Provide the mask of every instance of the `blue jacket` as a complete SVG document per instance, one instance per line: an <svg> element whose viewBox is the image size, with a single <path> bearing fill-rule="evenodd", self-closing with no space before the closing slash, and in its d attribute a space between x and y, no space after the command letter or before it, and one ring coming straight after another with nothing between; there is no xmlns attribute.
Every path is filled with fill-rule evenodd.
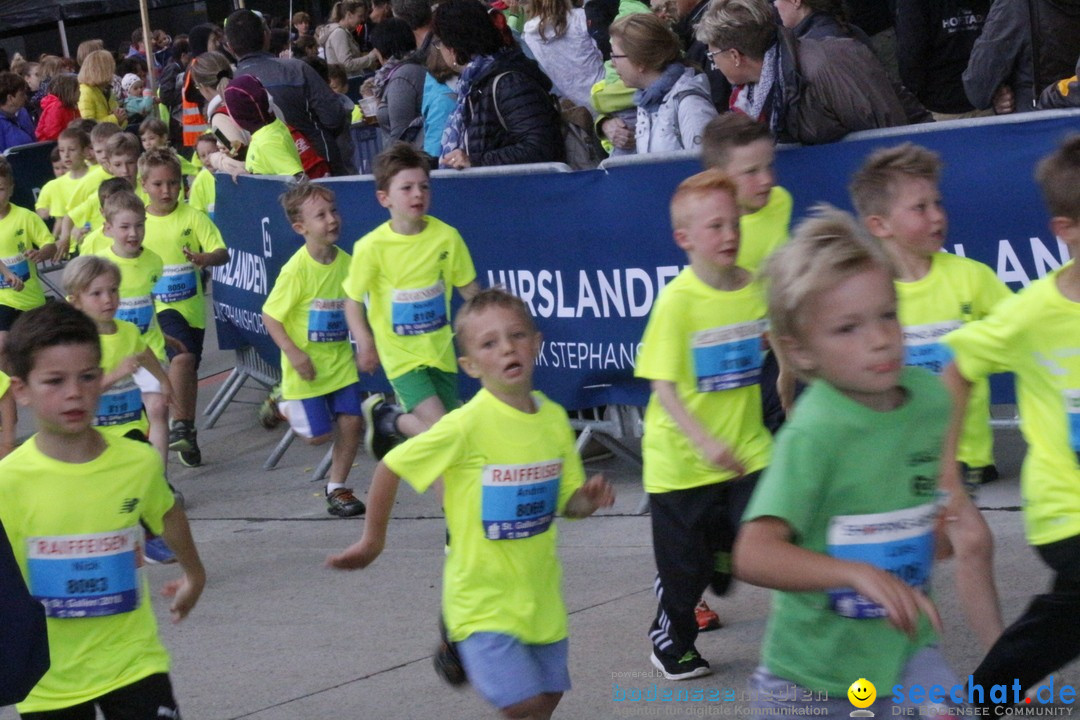
<svg viewBox="0 0 1080 720"><path fill-rule="evenodd" d="M0 153L15 146L37 142L35 135L35 126L28 112L24 106L13 117L0 110Z"/></svg>

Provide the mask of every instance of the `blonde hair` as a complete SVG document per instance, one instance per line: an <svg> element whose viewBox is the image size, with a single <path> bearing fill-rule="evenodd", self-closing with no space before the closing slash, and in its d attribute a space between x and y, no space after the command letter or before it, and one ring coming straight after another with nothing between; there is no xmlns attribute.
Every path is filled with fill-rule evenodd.
<svg viewBox="0 0 1080 720"><path fill-rule="evenodd" d="M133 212L144 217L146 216L146 207L130 187L117 191L107 196L102 205L102 214L106 222L111 223L116 214L126 211Z"/></svg>
<svg viewBox="0 0 1080 720"><path fill-rule="evenodd" d="M106 157L110 159L116 155L121 155L132 156L138 159L142 149L139 139L130 133L124 132L117 132L110 136L106 143Z"/></svg>
<svg viewBox="0 0 1080 720"><path fill-rule="evenodd" d="M138 172L141 177L146 177L151 169L158 167L167 167L172 169L179 178L182 175L181 164L174 150L170 147L165 147L161 148L154 148L143 153L138 160Z"/></svg>
<svg viewBox="0 0 1080 720"><path fill-rule="evenodd" d="M110 273L119 285L121 278L121 273L119 267L111 261L101 256L95 255L81 255L68 263L63 272L62 279L68 301L74 303L78 296L85 291L96 278Z"/></svg>
<svg viewBox="0 0 1080 720"><path fill-rule="evenodd" d="M220 95L233 77L233 69L226 56L219 52L213 51L207 51L196 58L191 62L190 69L193 81L198 85L214 88Z"/></svg>
<svg viewBox="0 0 1080 720"><path fill-rule="evenodd" d="M762 60L766 52L776 41L778 31L772 7L767 0L712 0L697 27L695 35L697 40L712 47L724 50L735 49L753 59Z"/></svg>
<svg viewBox="0 0 1080 720"><path fill-rule="evenodd" d="M1055 217L1063 217L1072 220L1080 220L1080 160L1080 134L1073 134L1066 139L1059 148L1039 162L1036 168L1035 176L1039 185L1050 214Z"/></svg>
<svg viewBox="0 0 1080 720"><path fill-rule="evenodd" d="M76 62L81 67L92 52L105 49L104 41L100 39L90 39L82 42L78 45L76 55Z"/></svg>
<svg viewBox="0 0 1080 720"><path fill-rule="evenodd" d="M115 74L116 64L112 54L105 50L95 50L89 54L81 65L78 75L78 79L80 83L93 86L98 86L111 83Z"/></svg>
<svg viewBox="0 0 1080 720"><path fill-rule="evenodd" d="M532 332L536 332L535 322L526 305L520 298L499 287L493 287L480 291L461 306L454 320L454 334L460 355L468 355L465 341L467 336L465 330L471 317L491 307L498 307L510 310L518 314Z"/></svg>
<svg viewBox="0 0 1080 720"><path fill-rule="evenodd" d="M331 202L336 202L335 193L325 185L305 181L301 181L291 186L286 192L279 196L279 201L290 223L300 222L301 216L301 206L309 199L313 197L320 197Z"/></svg>
<svg viewBox="0 0 1080 720"><path fill-rule="evenodd" d="M692 176L682 181L673 193L669 206L670 217L673 230L683 228L687 222L685 204L690 197L698 197L705 194L717 192L728 193L734 202L737 197L737 189L734 183L728 176L718 169L708 169Z"/></svg>
<svg viewBox="0 0 1080 720"><path fill-rule="evenodd" d="M860 217L865 218L874 215L888 215L895 200L897 181L903 178L916 178L938 183L942 165L939 155L923 147L909 142L898 146L880 149L870 154L853 176L849 186L849 192L854 206Z"/></svg>
<svg viewBox="0 0 1080 720"><path fill-rule="evenodd" d="M609 32L611 38L617 40L630 62L653 71L661 71L672 63L680 61L682 57L682 49L680 41L673 31L658 17L649 13L636 13L617 20L611 26Z"/></svg>
<svg viewBox="0 0 1080 720"><path fill-rule="evenodd" d="M892 263L880 244L867 235L852 215L828 205L814 206L811 216L796 227L789 242L776 251L768 260L763 273L768 287L768 302L772 333L778 337L800 337L803 321L816 296L835 287L850 277L869 270L883 270L892 278L895 274Z"/></svg>

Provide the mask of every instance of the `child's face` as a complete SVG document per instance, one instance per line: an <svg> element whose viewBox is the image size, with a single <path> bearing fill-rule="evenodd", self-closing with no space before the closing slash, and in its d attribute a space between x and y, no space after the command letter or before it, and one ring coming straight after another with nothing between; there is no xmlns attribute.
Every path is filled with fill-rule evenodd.
<svg viewBox="0 0 1080 720"><path fill-rule="evenodd" d="M33 367L26 378L12 378L12 388L20 405L32 408L37 420L39 430L62 435L77 435L87 430L93 423L101 391L102 370L99 366L101 352L95 344L82 343L52 346L38 351L34 354Z"/></svg>
<svg viewBox="0 0 1080 720"><path fill-rule="evenodd" d="M52 162L52 169L55 177L60 177L65 173L67 169L66 165L62 159L58 158L55 162Z"/></svg>
<svg viewBox="0 0 1080 720"><path fill-rule="evenodd" d="M941 194L936 183L925 178L909 177L899 177L894 182L893 200L887 214L869 222L870 229L875 236L893 242L903 250L924 257L929 257L941 250L947 233L947 216L942 204Z"/></svg>
<svg viewBox="0 0 1080 720"><path fill-rule="evenodd" d="M739 212L734 198L727 192L719 190L703 193L695 193L683 200L682 214L684 219L682 226L674 231L676 244L687 253L692 266L716 270L732 267L736 264L740 241L739 228Z"/></svg>
<svg viewBox="0 0 1080 720"><path fill-rule="evenodd" d="M209 168L209 159L213 152L217 151L217 142L201 141L196 144L196 151L203 166Z"/></svg>
<svg viewBox="0 0 1080 720"><path fill-rule="evenodd" d="M78 141L70 138L62 138L58 140L58 150L61 162L69 170L77 164L81 164L85 156L83 149Z"/></svg>
<svg viewBox="0 0 1080 720"><path fill-rule="evenodd" d="M532 390L532 379L534 364L540 348L541 335L517 312L512 309L498 306L490 306L470 316L462 329L465 355L458 359L462 369L472 377L480 380L485 388L497 395L527 393Z"/></svg>
<svg viewBox="0 0 1080 720"><path fill-rule="evenodd" d="M92 141L92 147L95 159L97 163L106 169L108 168L107 140Z"/></svg>
<svg viewBox="0 0 1080 720"><path fill-rule="evenodd" d="M141 135L141 140L143 148L148 151L152 149L165 147L168 143L167 138L152 132L146 132Z"/></svg>
<svg viewBox="0 0 1080 720"><path fill-rule="evenodd" d="M133 82L128 92L128 95L134 97L140 96L143 90L143 82L140 80Z"/></svg>
<svg viewBox="0 0 1080 720"><path fill-rule="evenodd" d="M14 188L14 181L10 178L0 178L0 209L6 209L10 201Z"/></svg>
<svg viewBox="0 0 1080 720"><path fill-rule="evenodd" d="M377 191L377 198L381 205L390 211L392 219L403 219L418 220L427 214L430 204L431 193L428 173L418 167L404 170L396 174L391 180L388 191Z"/></svg>
<svg viewBox="0 0 1080 720"><path fill-rule="evenodd" d="M173 168L166 166L158 166L150 169L142 179L143 187L150 199L150 209L156 212L171 212L177 205L180 195L180 175Z"/></svg>
<svg viewBox="0 0 1080 720"><path fill-rule="evenodd" d="M26 81L32 93L36 93L41 85L40 67L34 67L25 78Z"/></svg>
<svg viewBox="0 0 1080 720"><path fill-rule="evenodd" d="M108 157L108 163L105 168L114 176L126 179L134 185L137 174L137 169L138 155L117 153Z"/></svg>
<svg viewBox="0 0 1080 720"><path fill-rule="evenodd" d="M300 207L300 216L299 221L293 224L293 229L307 240L326 245L333 245L340 238L341 218L335 203L331 200L318 195L312 195Z"/></svg>
<svg viewBox="0 0 1080 720"><path fill-rule="evenodd" d="M744 146L732 148L729 154L729 160L722 169L737 186L738 204L743 212L752 213L762 209L768 202L771 191L775 184L775 174L774 170L775 148L770 140L761 139Z"/></svg>
<svg viewBox="0 0 1080 720"><path fill-rule="evenodd" d="M72 297L72 305L98 323L112 321L119 306L119 281L110 273L105 273L93 279L83 291Z"/></svg>
<svg viewBox="0 0 1080 720"><path fill-rule="evenodd" d="M113 250L118 256L126 258L134 258L139 256L143 243L145 231L145 214L127 210L122 210L115 213L110 220L106 220L104 226L104 234L113 239Z"/></svg>
<svg viewBox="0 0 1080 720"><path fill-rule="evenodd" d="M872 268L858 273L814 297L805 310L799 338L783 338L797 369L824 380L852 399L874 409L885 410L895 407L898 400L897 392L904 359L902 331L897 315L897 300L892 277L884 269Z"/></svg>
<svg viewBox="0 0 1080 720"><path fill-rule="evenodd" d="M308 34L309 26L308 22L301 21L295 24L294 28L295 27L299 35L303 36Z"/></svg>
<svg viewBox="0 0 1080 720"><path fill-rule="evenodd" d="M347 94L348 89L347 84L343 84L340 80L340 78L335 77L330 79L329 85L332 90L336 93L343 94Z"/></svg>

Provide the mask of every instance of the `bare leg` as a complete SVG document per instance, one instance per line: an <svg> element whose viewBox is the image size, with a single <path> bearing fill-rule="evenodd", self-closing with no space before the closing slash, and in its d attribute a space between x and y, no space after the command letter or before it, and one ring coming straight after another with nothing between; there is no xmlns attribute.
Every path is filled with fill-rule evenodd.
<svg viewBox="0 0 1080 720"><path fill-rule="evenodd" d="M334 443L332 451L332 461L329 478L329 483L340 484L345 483L362 440L362 418L357 415L342 415L337 416Z"/></svg>
<svg viewBox="0 0 1080 720"><path fill-rule="evenodd" d="M169 370L169 379L173 389L173 420L184 420L193 422L195 418L197 395L197 387L196 356L192 353L183 353L177 355L171 360Z"/></svg>
<svg viewBox="0 0 1080 720"><path fill-rule="evenodd" d="M149 441L160 453L167 469L168 463L168 436L169 432L168 417L168 407L160 393L154 392L152 393L143 393L142 397L149 421Z"/></svg>
<svg viewBox="0 0 1080 720"><path fill-rule="evenodd" d="M543 693L501 710L504 716L513 720L549 720L562 697L562 693Z"/></svg>
<svg viewBox="0 0 1080 720"><path fill-rule="evenodd" d="M413 410L398 417L396 423L398 431L408 437L413 437L427 430L446 414L446 410L438 396L432 396L421 401Z"/></svg>

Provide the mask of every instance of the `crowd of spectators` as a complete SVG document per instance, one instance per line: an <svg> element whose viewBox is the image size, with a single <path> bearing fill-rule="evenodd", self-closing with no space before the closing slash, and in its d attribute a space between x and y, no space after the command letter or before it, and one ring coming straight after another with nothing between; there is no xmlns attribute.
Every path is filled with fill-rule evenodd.
<svg viewBox="0 0 1080 720"><path fill-rule="evenodd" d="M141 121L152 117L167 122L171 143L187 157L204 131L217 131L223 154L233 156L252 139L230 116L223 91L241 76L254 75L267 93L273 113L290 130L300 152L312 151L337 175L356 173L349 127L358 121L379 125L383 145L402 140L429 154L433 166L456 168L564 160L568 149L565 124L575 111L586 114L607 155L696 149L705 123L718 113L740 112L766 125L777 142L825 143L859 130L1080 105L1077 74L1080 55L1080 0L651 0L587 0L581 8L575 0L374 0L340 0L322 26L303 10L290 18L269 18L248 9L174 35L154 29L149 45L138 27L121 47L107 48L100 39L80 42L75 57L0 58L0 149L57 137L75 118L114 123L136 132Z"/></svg>

